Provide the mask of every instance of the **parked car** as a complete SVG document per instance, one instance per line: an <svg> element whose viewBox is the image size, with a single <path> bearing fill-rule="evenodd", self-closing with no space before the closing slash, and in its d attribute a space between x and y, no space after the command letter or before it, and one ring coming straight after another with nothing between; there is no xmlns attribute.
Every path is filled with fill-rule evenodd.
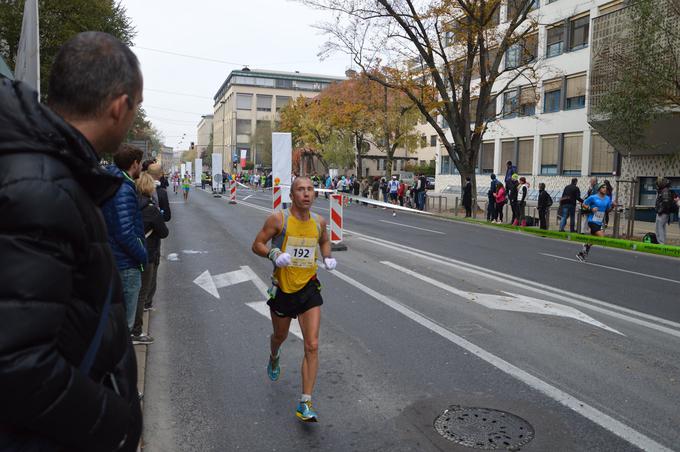
<svg viewBox="0 0 680 452"><path fill-rule="evenodd" d="M413 185L415 178L414 173L409 171L397 171L392 173L392 174L397 176L398 180L399 180L405 183L406 185L411 186Z"/></svg>
<svg viewBox="0 0 680 452"><path fill-rule="evenodd" d="M426 188L429 190L434 190L435 188L435 177L430 176L428 177L427 178L427 184Z"/></svg>

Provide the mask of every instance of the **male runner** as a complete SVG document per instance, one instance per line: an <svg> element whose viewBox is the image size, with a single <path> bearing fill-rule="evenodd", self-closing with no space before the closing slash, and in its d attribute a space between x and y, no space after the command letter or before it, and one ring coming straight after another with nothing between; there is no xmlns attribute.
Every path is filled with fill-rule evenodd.
<svg viewBox="0 0 680 452"><path fill-rule="evenodd" d="M604 236L603 226L605 214L613 208L611 197L607 195L607 188L605 184L601 183L595 187L592 195L586 198L583 202L584 208L588 210L589 214L587 220L591 231L591 235L600 237ZM585 243L582 250L576 256L579 261L586 262L590 250L593 244L589 243Z"/></svg>
<svg viewBox="0 0 680 452"><path fill-rule="evenodd" d="M302 395L296 411L296 416L304 422L317 422L317 414L312 408L311 396L315 384L318 367L318 341L320 321L320 307L323 303L320 291L321 285L316 275L317 244L320 249L326 269L333 270L336 266L336 261L331 256L331 246L326 227L328 223L321 217L309 211L315 198L313 183L309 177L296 177L292 184L290 196L292 201L291 208L270 215L253 243L252 249L255 254L269 258L274 264L273 286L270 290L269 304L274 333L270 337L270 355L267 370L269 377L272 381L278 380L280 373L280 348L287 336L292 318L298 318L304 341L304 356L302 364ZM266 244L271 240L271 248Z"/></svg>

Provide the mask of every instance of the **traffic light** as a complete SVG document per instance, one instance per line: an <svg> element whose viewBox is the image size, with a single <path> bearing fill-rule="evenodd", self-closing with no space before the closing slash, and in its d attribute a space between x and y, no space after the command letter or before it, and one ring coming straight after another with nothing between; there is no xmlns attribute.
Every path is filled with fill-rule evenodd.
<svg viewBox="0 0 680 452"><path fill-rule="evenodd" d="M190 145L190 150L194 150L194 142L191 142Z"/></svg>

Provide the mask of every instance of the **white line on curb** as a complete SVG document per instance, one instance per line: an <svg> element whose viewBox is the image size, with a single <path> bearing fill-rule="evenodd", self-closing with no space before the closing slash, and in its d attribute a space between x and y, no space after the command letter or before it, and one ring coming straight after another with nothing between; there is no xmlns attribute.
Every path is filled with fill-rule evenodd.
<svg viewBox="0 0 680 452"><path fill-rule="evenodd" d="M596 266L613 270L641 276L656 279L662 280L673 283L680 284L680 281L658 276L652 275L614 267L589 262L585 262L586 265ZM547 253L538 253L545 256L546 256L563 260L577 263L581 265L585 264L575 259L574 259Z"/></svg>
<svg viewBox="0 0 680 452"><path fill-rule="evenodd" d="M671 450L641 433L565 392L536 377L459 336L419 313L379 293L357 281L335 270L330 273L426 328L473 354L505 373L513 377L609 431L632 444L646 451L671 451Z"/></svg>

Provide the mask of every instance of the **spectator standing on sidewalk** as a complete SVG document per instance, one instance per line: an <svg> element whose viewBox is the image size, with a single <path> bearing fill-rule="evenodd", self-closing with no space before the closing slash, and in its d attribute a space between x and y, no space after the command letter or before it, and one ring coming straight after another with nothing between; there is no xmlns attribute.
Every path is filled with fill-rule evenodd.
<svg viewBox="0 0 680 452"><path fill-rule="evenodd" d="M527 226L526 221L525 213L526 207L526 203L528 195L529 184L527 183L526 178L523 176L519 178L519 184L517 198L517 223L523 227Z"/></svg>
<svg viewBox="0 0 680 452"><path fill-rule="evenodd" d="M539 225L540 229L546 230L548 229L549 213L550 208L554 202L551 197L545 189L546 188L545 183L539 183L538 209L539 219Z"/></svg>
<svg viewBox="0 0 680 452"><path fill-rule="evenodd" d="M163 185L161 181L162 177L162 168L159 163L155 163L148 166L148 174L154 179L155 189L153 199L160 210L165 221L167 222L171 220L171 211L166 188Z"/></svg>
<svg viewBox="0 0 680 452"><path fill-rule="evenodd" d="M513 175L517 174L517 168L509 159L506 163L506 171L504 180L505 182L505 186L508 187L508 191L513 178Z"/></svg>
<svg viewBox="0 0 680 452"><path fill-rule="evenodd" d="M491 179L490 186L489 190L487 194L488 201L487 210L487 220L492 222L496 219L495 208L495 195L498 182L495 174L491 174L490 179Z"/></svg>
<svg viewBox="0 0 680 452"><path fill-rule="evenodd" d="M123 144L119 150L114 154L114 164L106 168L110 174L124 180L114 196L105 203L102 209L108 230L109 242L114 255L123 285L123 293L125 300L128 328L132 329L135 317L137 301L141 285L141 273L148 260L145 244L143 224L138 202L135 180L140 176L142 151L134 146Z"/></svg>
<svg viewBox="0 0 680 452"><path fill-rule="evenodd" d="M495 204L494 217L492 222L499 224L503 223L503 209L506 204L507 200L506 195L506 191L503 185L500 181L497 181L496 190L494 194Z"/></svg>
<svg viewBox="0 0 680 452"><path fill-rule="evenodd" d="M567 218L570 218L570 232L576 232L575 227L575 211L577 202L583 202L581 196L579 187L577 186L578 180L577 178L573 178L570 184L564 188L560 201L561 220L559 230L560 232L564 232L567 220Z"/></svg>
<svg viewBox="0 0 680 452"><path fill-rule="evenodd" d="M141 275L141 286L136 307L135 319L131 332L133 344L151 344L155 340L150 336L143 333L143 313L146 306L150 306L153 295L155 291L157 270L160 260L160 245L161 239L166 238L169 232L162 214L152 197L156 187L152 176L144 171L136 181L138 193L138 204L141 212L148 256L148 262Z"/></svg>
<svg viewBox="0 0 680 452"><path fill-rule="evenodd" d="M508 183L508 189L507 189L512 215L511 224L516 225L518 224L518 205L517 201L518 197L518 190L519 186L518 177L520 177L516 174L513 174Z"/></svg>
<svg viewBox="0 0 680 452"><path fill-rule="evenodd" d="M418 198L419 210L424 210L425 208L426 199L427 183L427 179L425 175L421 173L418 179Z"/></svg>
<svg viewBox="0 0 680 452"><path fill-rule="evenodd" d="M667 178L657 178L657 194L655 206L656 210L656 236L659 244L664 244L666 241L666 230L670 219L670 215L674 212L675 208L673 197L670 187L670 182Z"/></svg>
<svg viewBox="0 0 680 452"><path fill-rule="evenodd" d="M472 191L471 178L468 176L466 176L466 182L462 192L462 203L465 209L465 217L467 218L472 216Z"/></svg>
<svg viewBox="0 0 680 452"><path fill-rule="evenodd" d="M142 424L137 387L136 360L126 325L123 291L107 238L107 230L99 207L117 191L122 179L110 175L100 165L100 156L116 151L133 122L142 98L142 77L137 58L124 44L106 33L87 32L75 35L61 47L53 62L49 82L49 107L39 103L36 94L23 83L0 79L0 203L3 215L0 219L0 255L4 264L0 272L0 451L46 450L135 452L140 438ZM85 357L97 358L94 367Z"/></svg>
<svg viewBox="0 0 680 452"><path fill-rule="evenodd" d="M406 184L402 181L404 180L399 180L398 191L397 193L400 206L404 207L404 198L406 194Z"/></svg>
<svg viewBox="0 0 680 452"><path fill-rule="evenodd" d="M372 199L377 201L379 200L380 186L380 178L376 176L373 181L371 188L371 195ZM373 205L374 208L377 208L377 206Z"/></svg>

